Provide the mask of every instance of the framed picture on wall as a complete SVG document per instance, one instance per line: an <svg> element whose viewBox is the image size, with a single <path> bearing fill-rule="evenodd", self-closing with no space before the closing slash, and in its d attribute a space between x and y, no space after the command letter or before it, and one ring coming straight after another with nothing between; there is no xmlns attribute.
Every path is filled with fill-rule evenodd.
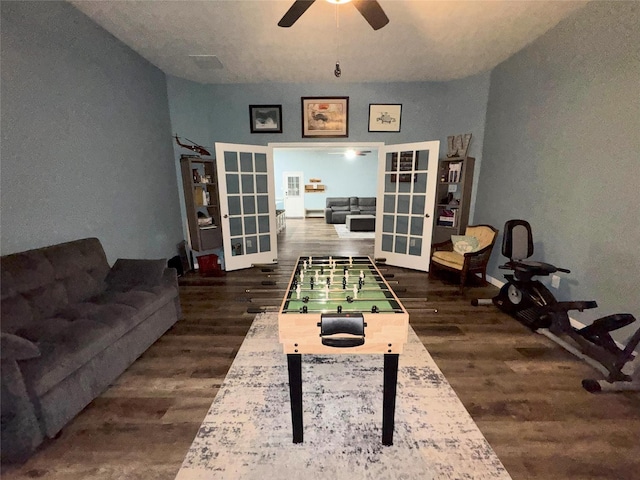
<svg viewBox="0 0 640 480"><path fill-rule="evenodd" d="M369 132L400 132L401 115L402 105L400 104L369 104Z"/></svg>
<svg viewBox="0 0 640 480"><path fill-rule="evenodd" d="M329 138L348 137L348 115L349 97L302 97L302 137L322 137Z"/></svg>
<svg viewBox="0 0 640 480"><path fill-rule="evenodd" d="M282 133L282 105L249 105L251 133Z"/></svg>

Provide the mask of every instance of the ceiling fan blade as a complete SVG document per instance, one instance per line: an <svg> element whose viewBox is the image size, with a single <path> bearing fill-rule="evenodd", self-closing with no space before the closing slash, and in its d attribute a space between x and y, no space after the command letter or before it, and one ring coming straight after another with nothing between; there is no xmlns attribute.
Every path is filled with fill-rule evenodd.
<svg viewBox="0 0 640 480"><path fill-rule="evenodd" d="M279 22L277 26L284 27L291 27L305 12L314 2L316 0L296 0Z"/></svg>
<svg viewBox="0 0 640 480"><path fill-rule="evenodd" d="M388 18L379 4L378 1L372 0L353 0L354 5L375 31L383 27L389 23L389 19Z"/></svg>

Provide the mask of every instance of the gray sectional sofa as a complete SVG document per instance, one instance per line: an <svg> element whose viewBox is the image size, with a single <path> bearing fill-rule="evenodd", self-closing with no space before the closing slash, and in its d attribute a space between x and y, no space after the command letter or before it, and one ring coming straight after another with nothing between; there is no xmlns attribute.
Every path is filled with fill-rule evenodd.
<svg viewBox="0 0 640 480"><path fill-rule="evenodd" d="M331 224L345 223L347 215L376 215L376 197L329 197L326 199L325 216L326 223Z"/></svg>
<svg viewBox="0 0 640 480"><path fill-rule="evenodd" d="M110 268L101 243L94 237L4 256L0 258L1 281L1 451L3 463L24 461L46 437L54 438L67 423L104 390L181 316L176 270L166 268L166 260L134 260L120 259Z"/></svg>

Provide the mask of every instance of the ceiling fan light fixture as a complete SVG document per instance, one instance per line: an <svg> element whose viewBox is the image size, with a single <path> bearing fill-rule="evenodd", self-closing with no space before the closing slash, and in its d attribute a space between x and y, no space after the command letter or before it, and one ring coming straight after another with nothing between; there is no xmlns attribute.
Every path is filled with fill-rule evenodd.
<svg viewBox="0 0 640 480"><path fill-rule="evenodd" d="M349 3L352 1L350 0L325 0L329 3L340 5L341 4Z"/></svg>

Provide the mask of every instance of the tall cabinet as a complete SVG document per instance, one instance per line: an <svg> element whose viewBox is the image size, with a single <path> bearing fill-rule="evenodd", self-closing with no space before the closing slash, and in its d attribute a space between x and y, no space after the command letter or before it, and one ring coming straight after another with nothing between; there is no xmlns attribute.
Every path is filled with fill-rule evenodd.
<svg viewBox="0 0 640 480"><path fill-rule="evenodd" d="M222 239L217 177L215 159L204 159L196 155L182 155L180 160L187 218L191 249L199 252L222 247Z"/></svg>
<svg viewBox="0 0 640 480"><path fill-rule="evenodd" d="M436 212L433 231L432 242L439 243L450 239L451 235L464 235L468 222L472 188L475 158L471 157L454 157L440 160L439 165L436 198Z"/></svg>

